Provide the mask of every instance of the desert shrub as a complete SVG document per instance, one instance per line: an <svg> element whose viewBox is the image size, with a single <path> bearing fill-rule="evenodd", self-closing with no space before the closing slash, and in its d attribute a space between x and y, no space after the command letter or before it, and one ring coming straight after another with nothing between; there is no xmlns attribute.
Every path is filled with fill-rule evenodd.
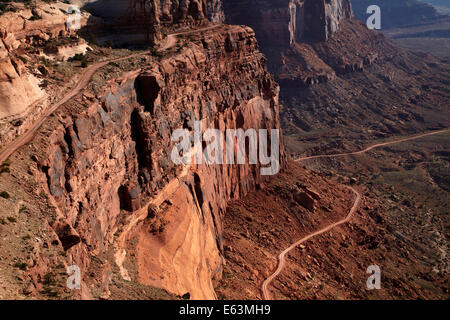
<svg viewBox="0 0 450 320"><path fill-rule="evenodd" d="M49 75L48 74L48 70L44 67L46 66L39 66L38 69L41 74L45 76Z"/></svg>
<svg viewBox="0 0 450 320"><path fill-rule="evenodd" d="M11 198L10 197L9 193L5 191L1 191L3 192L0 192L0 197L7 199Z"/></svg>
<svg viewBox="0 0 450 320"><path fill-rule="evenodd" d="M160 58L164 55L162 53L158 51L155 47L151 47L150 50L151 55L156 57Z"/></svg>
<svg viewBox="0 0 450 320"><path fill-rule="evenodd" d="M75 54L73 58L71 59L75 61L80 61L81 63L81 67L86 68L88 64L87 59L86 61L86 56L84 54L81 53Z"/></svg>
<svg viewBox="0 0 450 320"><path fill-rule="evenodd" d="M85 55L81 53L78 53L74 55L72 59L75 61L83 61L85 59Z"/></svg>
<svg viewBox="0 0 450 320"><path fill-rule="evenodd" d="M21 270L26 270L27 266L27 264L23 262L16 262L14 265L14 267L19 268Z"/></svg>
<svg viewBox="0 0 450 320"><path fill-rule="evenodd" d="M42 82L39 86L42 88L46 88L48 85L48 80L44 79L46 80L42 81Z"/></svg>
<svg viewBox="0 0 450 320"><path fill-rule="evenodd" d="M0 165L0 173L8 173L12 172L10 170L10 161L9 159L5 161Z"/></svg>
<svg viewBox="0 0 450 320"><path fill-rule="evenodd" d="M32 16L28 19L31 21L39 20L43 18L40 16L39 15L34 8L32 11Z"/></svg>
<svg viewBox="0 0 450 320"><path fill-rule="evenodd" d="M1 166L0 169L0 173L10 173L10 168L7 166Z"/></svg>
<svg viewBox="0 0 450 320"><path fill-rule="evenodd" d="M6 2L11 2L11 0L3 0L1 4L0 2L0 16L5 13L8 12L16 12L17 10L13 5L5 3Z"/></svg>
<svg viewBox="0 0 450 320"><path fill-rule="evenodd" d="M19 56L19 58L25 65L27 63L27 59L25 57L21 56Z"/></svg>

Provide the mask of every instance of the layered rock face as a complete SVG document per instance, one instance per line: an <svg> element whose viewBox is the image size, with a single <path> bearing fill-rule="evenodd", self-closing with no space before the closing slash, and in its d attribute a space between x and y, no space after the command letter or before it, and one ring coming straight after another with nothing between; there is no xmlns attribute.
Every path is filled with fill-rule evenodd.
<svg viewBox="0 0 450 320"><path fill-rule="evenodd" d="M130 72L122 78L110 81L102 93L91 99L85 111L74 111L52 133L45 153L50 156L40 164L50 194L57 204L59 215L53 226L63 246L73 262L86 268L91 254L102 252L111 246L115 248L115 259L125 280L133 276L125 262L135 256L140 282L164 288L176 294L182 295L189 292L192 298L215 299L212 278L220 277L223 263L222 248L222 222L227 202L255 189L261 180L260 166L249 164L222 165L210 164L175 165L170 155L176 141L171 141L172 133L178 129L194 130L196 120L201 122L203 132L213 127L224 133L226 129L279 129L278 87L265 68L265 58L258 51L253 31L249 28L223 26L194 37L190 44L178 54L147 67L142 71ZM282 141L279 146L281 167L285 161ZM129 239L138 239L133 246L129 244Z"/></svg>
<svg viewBox="0 0 450 320"><path fill-rule="evenodd" d="M225 13L224 15L222 0L207 0L207 9L208 19L212 22L218 22L222 23L225 22Z"/></svg>
<svg viewBox="0 0 450 320"><path fill-rule="evenodd" d="M108 22L113 23L115 27L119 29L121 33L127 33L128 42L132 39L155 42L163 37L161 33L164 28L183 27L197 25L201 24L208 20L215 22L223 22L224 17L220 0L194 0L172 1L153 0L149 1L139 0L123 0L115 1L113 6L106 0L99 0L95 1L89 1L84 4L84 8L88 9L98 16L102 17ZM115 34L116 42L119 35Z"/></svg>
<svg viewBox="0 0 450 320"><path fill-rule="evenodd" d="M227 22L234 24L245 24L250 26L255 30L258 39L262 46L280 46L284 48L288 47L296 42L309 41L324 41L333 33L337 31L341 20L352 16L352 11L349 0L335 0L327 1L305 0L278 0L274 1L256 0L250 1L224 0L224 8Z"/></svg>
<svg viewBox="0 0 450 320"><path fill-rule="evenodd" d="M291 27L294 20L287 9L291 2L285 1L282 12L278 5L281 1L276 2L271 6L262 6L256 11L263 14L253 15L254 7L242 5L234 11L231 5L237 1L224 1L228 21L239 23L244 22L247 16L250 25L254 27L261 41L261 50L267 55L269 69L274 75L281 88L280 98L283 105L283 126L288 134L299 135L314 130L329 128L323 137L310 139L317 143L329 140L329 145L313 151L315 155L336 149L335 136L342 136L337 145L346 144L346 149L361 138L350 139L345 132L352 126L357 133L362 131L369 136L381 136L405 131L411 133L426 129L445 127L447 114L445 109L448 104L448 94L445 88L448 63L439 61L428 55L408 52L392 44L380 33L369 29L361 22L351 17L350 2L342 2L340 6L330 6L328 12L342 13L337 32L329 33L328 38L321 36L314 41L306 38L292 42L291 30L303 30L299 34L306 34L304 30ZM324 26L322 11L310 9L311 19ZM328 7L332 1L314 1L312 8ZM293 150L298 150L295 137L291 146ZM388 1L393 8L398 5L396 1ZM303 2L306 11L308 2ZM276 46L271 44L272 37ZM254 3L266 3L261 0ZM428 88L440 88L435 91ZM272 16L266 20L265 15Z"/></svg>
<svg viewBox="0 0 450 320"><path fill-rule="evenodd" d="M60 11L68 9L68 5L64 4L52 8L48 5L32 10L28 8L24 8L17 12L8 12L1 16L0 21L0 114L0 119L6 117L19 114L25 111L29 105L46 95L38 86L39 82L37 78L31 75L26 69L23 62L16 53L21 49L32 46L36 41L45 40L67 34L68 30L65 24L68 16ZM32 17L41 17L38 19L32 19Z"/></svg>
<svg viewBox="0 0 450 320"><path fill-rule="evenodd" d="M44 4L32 9L19 4L14 4L17 8L15 12L7 12L0 17L0 129L1 133L0 144L6 143L22 132L21 125L31 121L42 112L42 108L37 108L36 104L48 96L46 92L41 86L42 82L39 78L41 72L37 70L31 70L25 63L30 59L26 54L26 50L31 50L39 44L61 37L69 36L75 32L68 29L67 21L70 16L67 12L70 5L61 3ZM88 15L84 13L79 18L80 27L86 26L88 19ZM64 49L70 53L73 48L68 47ZM9 126L11 122L17 123L14 127ZM84 50L88 46L84 45Z"/></svg>
<svg viewBox="0 0 450 320"><path fill-rule="evenodd" d="M224 7L227 21L234 24L247 24L255 30L262 51L268 58L269 69L277 79L300 79L305 83L320 81L332 78L334 74L327 65L319 60L311 45L325 41L332 35L337 32L342 21L353 16L349 0L318 1L312 0L286 0L270 1L254 0L250 5L247 1L225 0Z"/></svg>

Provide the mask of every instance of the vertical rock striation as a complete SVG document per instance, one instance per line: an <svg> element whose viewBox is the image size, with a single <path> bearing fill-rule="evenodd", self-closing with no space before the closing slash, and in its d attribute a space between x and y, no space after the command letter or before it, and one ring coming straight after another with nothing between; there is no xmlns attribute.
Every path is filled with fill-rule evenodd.
<svg viewBox="0 0 450 320"><path fill-rule="evenodd" d="M352 16L352 10L349 0L335 0L327 1L305 0L278 0L274 1L260 0L245 1L237 0L224 0L224 9L227 22L234 24L246 24L253 28L262 47L269 46L286 48L292 45L296 42L309 41L325 41L330 35L338 30L340 21Z"/></svg>
<svg viewBox="0 0 450 320"><path fill-rule="evenodd" d="M90 254L102 252L112 245L116 251L115 258L124 279L136 277L125 263L131 255L135 256L139 282L164 288L179 295L189 292L192 298L215 299L212 279L220 277L223 263L222 248L222 223L227 201L238 198L255 188L261 182L260 165L224 165L208 164L176 165L171 159L171 151L175 144L170 138L174 130L184 128L193 132L196 119L201 121L203 129L215 128L224 133L226 129L279 129L278 87L265 68L265 58L259 51L253 31L246 27L221 26L202 35L193 36L192 42L179 53L143 70L130 73L120 79L110 81L102 93L82 112L73 114L52 133L47 151L49 158L40 164L51 195L59 206L59 216L53 226L62 242L70 240L65 248L73 261L84 267L88 266ZM284 146L280 144L280 164L285 163ZM136 246L130 246L128 240L137 237Z"/></svg>
<svg viewBox="0 0 450 320"><path fill-rule="evenodd" d="M185 27L203 24L208 20L219 23L224 21L224 16L222 8L222 4L220 0L184 0L180 1L176 0L122 0L116 1L112 7L107 0L88 1L84 6L87 9L111 23L130 39L140 37L145 41L155 42L162 38L162 33L165 28L175 28Z"/></svg>
<svg viewBox="0 0 450 320"><path fill-rule="evenodd" d="M284 81L285 79L298 81L301 85L306 85L326 81L334 77L334 71L318 57L312 46L325 42L334 34L338 32L343 21L353 16L350 0L332 0L328 1L306 0L280 0L274 1L252 0L250 6L247 1L233 0L224 0L224 6L227 22L235 24L247 24L254 29L263 53L268 57L268 67L278 80Z"/></svg>

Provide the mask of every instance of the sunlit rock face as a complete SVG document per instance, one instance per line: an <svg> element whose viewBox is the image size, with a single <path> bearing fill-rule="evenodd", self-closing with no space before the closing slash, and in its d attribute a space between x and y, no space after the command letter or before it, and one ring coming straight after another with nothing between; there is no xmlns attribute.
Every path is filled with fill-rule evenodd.
<svg viewBox="0 0 450 320"><path fill-rule="evenodd" d="M226 21L233 24L246 24L254 29L262 52L268 57L268 67L270 72L275 75L277 82L286 79L294 79L303 85L331 80L335 74L327 64L319 58L312 46L325 42L340 30L344 20L354 17L350 0L258 0L245 1L237 0L223 0Z"/></svg>
<svg viewBox="0 0 450 320"><path fill-rule="evenodd" d="M32 50L45 42L74 34L74 30L69 30L66 23L69 16L67 12L70 4L59 3L40 3L39 7L33 8L17 5L16 11L6 12L0 16L0 145L7 144L25 131L27 126L43 112L43 108L36 107L40 102L44 102L48 94L42 85L43 80L39 78L40 72L32 72L29 61L25 57L24 52ZM89 15L83 12L80 19L80 26L84 27L87 23ZM62 48L60 52L81 49L83 45L80 41L80 47ZM39 16L41 19L31 19L34 15ZM57 51L54 56L59 56Z"/></svg>
<svg viewBox="0 0 450 320"><path fill-rule="evenodd" d="M147 42L154 43L163 38L164 29L182 28L203 25L209 21L220 23L224 21L224 16L221 0L185 0L181 1L175 0L120 0L114 1L114 5L111 5L111 1L105 0L92 0L90 1L80 1L78 4L96 16L101 17L108 24L114 26L116 35L122 35L123 41L128 42ZM110 32L103 32L110 37L104 41L112 41ZM107 35L100 35L100 41L102 42L101 38ZM116 43L121 40L116 38ZM95 34L100 30L94 30Z"/></svg>
<svg viewBox="0 0 450 320"><path fill-rule="evenodd" d="M225 14L227 22L234 24L244 24L248 25L254 29L262 46L277 46L288 47L296 42L309 41L324 41L328 39L329 35L336 32L339 28L340 21L352 16L352 10L349 0L329 0L325 1L307 0L277 0L273 1L265 0L253 0L249 1L231 0L223 0Z"/></svg>
<svg viewBox="0 0 450 320"><path fill-rule="evenodd" d="M226 129L279 129L278 86L265 68L266 59L259 51L253 31L247 27L223 25L198 36L187 47L176 54L146 66L119 79L113 79L104 85L104 91L86 106L84 111L70 117L52 132L46 152L49 156L41 165L44 180L61 213L53 227L63 243L68 236L83 239L83 243L69 248L67 252L79 266L88 266L91 252L101 252L113 244L116 255L116 262L124 279L138 277L139 282L163 288L180 296L188 292L193 299L215 299L212 280L220 278L224 261L222 237L224 216L228 201L238 199L262 183L260 164L237 164L231 165L203 164L178 165L171 159L171 151L175 145L170 136L175 130L184 128L192 133L196 121L201 121L203 130L218 129L224 134ZM286 162L282 141L279 146L281 168ZM137 274L128 264L129 257L136 257ZM135 238L137 243L130 247L128 240Z"/></svg>

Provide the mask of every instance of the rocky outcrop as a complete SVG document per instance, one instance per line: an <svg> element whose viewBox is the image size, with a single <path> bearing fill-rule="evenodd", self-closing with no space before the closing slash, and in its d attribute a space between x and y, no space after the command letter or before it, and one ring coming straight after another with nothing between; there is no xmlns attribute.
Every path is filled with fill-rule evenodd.
<svg viewBox="0 0 450 320"><path fill-rule="evenodd" d="M105 0L98 0L85 3L84 8L103 18L119 32L112 36L107 30L103 32L102 38L114 39L116 43L122 41L135 41L155 42L161 39L165 29L188 27L205 23L208 19L213 22L223 22L224 18L222 7L221 0L199 0L171 1L153 0L149 1L141 0L123 0L115 1L114 6L109 5L109 1ZM99 32L99 30L90 30L90 32Z"/></svg>
<svg viewBox="0 0 450 320"><path fill-rule="evenodd" d="M45 101L48 96L45 88L45 82L41 77L45 71L39 70L32 57L38 58L48 54L62 60L67 59L69 55L86 51L87 43L80 41L74 45L70 44L56 48L53 53L44 52L41 45L54 41L55 43L74 34L76 30L70 30L67 23L70 16L67 12L70 5L62 3L40 3L35 9L18 3L14 3L15 11L7 12L0 16L0 145L6 144L24 131L26 126L33 122L43 111L45 107ZM88 23L89 14L83 13L80 17L80 28Z"/></svg>
<svg viewBox="0 0 450 320"><path fill-rule="evenodd" d="M29 73L26 69L23 62L18 55L17 50L32 46L39 41L44 41L64 35L68 33L66 22L69 15L62 13L70 7L66 4L58 4L54 6L46 4L34 9L23 8L16 12L8 12L0 16L0 119L13 115L23 113L32 104L45 96L45 92L40 89L38 79ZM86 17L83 22L86 23Z"/></svg>
<svg viewBox="0 0 450 320"><path fill-rule="evenodd" d="M45 92L39 88L39 79L28 73L22 60L18 58L9 56L9 51L5 45L3 40L0 44L0 119L22 113L32 104L45 96Z"/></svg>
<svg viewBox="0 0 450 320"><path fill-rule="evenodd" d="M333 79L335 75L332 69L318 57L312 45L324 42L339 30L341 22L353 15L349 0L318 1L314 0L285 0L271 1L255 0L249 5L247 1L225 0L224 5L227 22L235 24L246 24L252 27L255 31L262 50L268 58L269 70L275 75L277 80L284 81L288 79L294 80L303 86L326 81ZM248 13L251 7L252 14Z"/></svg>
<svg viewBox="0 0 450 320"><path fill-rule="evenodd" d="M227 22L234 24L247 24L255 30L258 40L264 48L268 46L287 48L297 42L310 41L324 41L332 34L338 30L340 21L353 15L349 0L335 0L327 1L305 0L278 0L274 1L258 0L247 1L231 0L224 0L224 8ZM251 7L252 14L248 14Z"/></svg>
<svg viewBox="0 0 450 320"><path fill-rule="evenodd" d="M209 31L204 35L195 35L189 45L175 55L153 63L142 71L131 72L118 79L111 80L101 93L87 103L86 111L75 112L56 128L49 138L46 151L48 158L40 163L49 192L57 204L59 215L54 223L54 227L73 262L86 268L90 254L102 252L111 246L115 248L115 259L125 280L135 276L126 263L132 255L136 257L139 282L163 288L180 295L187 293L193 298L215 298L211 279L220 277L223 263L222 246L223 217L228 200L238 198L256 187L261 181L260 166L251 164L219 165L214 164L178 165L171 160L171 151L176 143L170 139L175 129L194 130L196 120L201 121L203 129L215 128L223 132L227 129L279 129L278 87L265 68L265 58L258 51L253 31L249 28L223 26ZM279 148L281 166L285 160L282 142ZM135 246L129 245L129 239L137 239Z"/></svg>

